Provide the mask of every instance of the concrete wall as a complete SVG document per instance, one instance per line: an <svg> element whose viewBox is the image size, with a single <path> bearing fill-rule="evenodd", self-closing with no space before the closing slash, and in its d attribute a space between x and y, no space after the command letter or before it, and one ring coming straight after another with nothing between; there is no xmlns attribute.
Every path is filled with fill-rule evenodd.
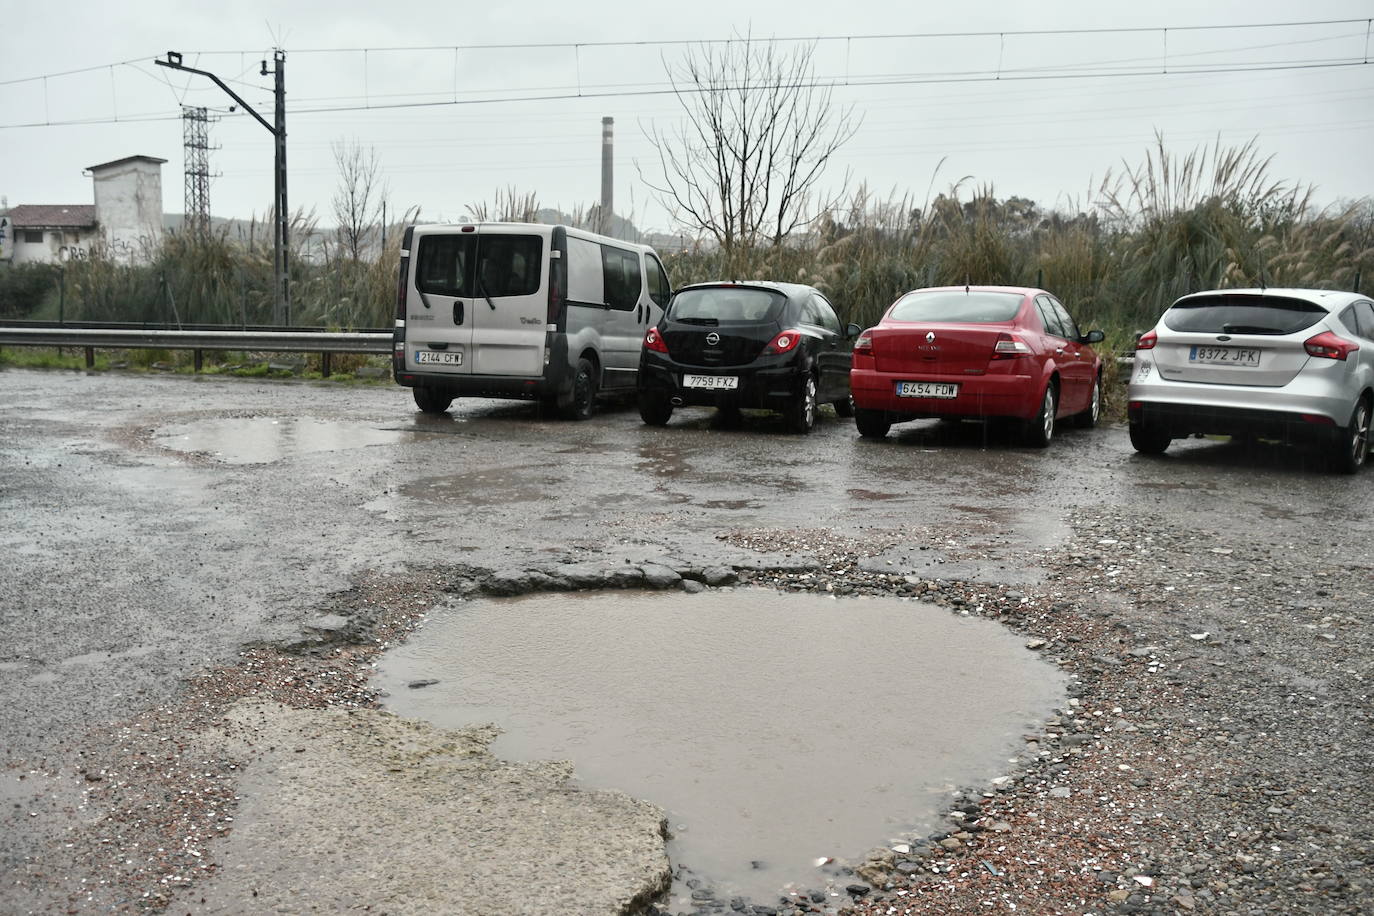
<svg viewBox="0 0 1374 916"><path fill-rule="evenodd" d="M161 240L163 219L160 163L135 159L92 169L96 219L101 229L108 254L114 259L126 262L144 261Z"/></svg>
<svg viewBox="0 0 1374 916"><path fill-rule="evenodd" d="M56 229L28 230L21 228L16 231L11 250L13 254L12 263L16 265L27 263L53 263L84 259L89 256L93 247L102 240L94 229ZM29 232L40 232L43 237L42 242L27 242L26 237Z"/></svg>

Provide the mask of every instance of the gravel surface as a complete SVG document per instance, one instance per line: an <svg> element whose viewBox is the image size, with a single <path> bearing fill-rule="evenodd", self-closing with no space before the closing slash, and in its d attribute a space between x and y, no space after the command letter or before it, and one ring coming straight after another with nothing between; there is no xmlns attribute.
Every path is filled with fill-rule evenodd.
<svg viewBox="0 0 1374 916"><path fill-rule="evenodd" d="M1133 457L1120 429L1068 434L1045 452L990 446L963 430L919 429L873 444L832 420L803 441L751 430L722 432L691 418L667 430L645 430L632 414L551 427L520 406L465 405L444 421L412 416L400 393L9 372L0 412L0 507L6 516L1 681L13 701L0 715L0 913L234 911L302 911L291 885L332 901L319 875L350 875L347 856L322 871L274 840L325 810L313 787L348 771L357 790L388 784L390 767L358 765L349 734L380 742L379 761L437 737L383 725L368 674L379 650L406 635L434 605L469 595L595 587L711 589L741 582L790 590L906 596L1001 620L1072 677L1070 695L1056 717L1023 739L1003 777L950 794L948 827L817 868L815 887L772 901L728 901L697 879L694 913L1374 913L1370 693L1374 651L1369 474L1338 480L1314 473L1288 451L1180 443L1160 462ZM394 886L360 905L397 911L608 913L634 909L666 879L657 811L607 795L596 803L639 838L611 878L585 859L541 860L528 872L497 858L494 867L521 877L525 898L421 900ZM305 415L307 410L410 437L396 448L342 450L241 468L158 446L152 433L172 419ZM484 735L453 733L485 773L559 793L566 770L513 771L485 753ZM242 878L268 849L282 861L273 897ZM274 795L311 802L283 825L255 804ZM371 862L404 845L405 834L380 831L357 855ZM595 904L566 890L603 886Z"/></svg>
<svg viewBox="0 0 1374 916"><path fill-rule="evenodd" d="M1065 547L1023 559L1048 567L1048 579L1038 587L997 588L864 570L863 558L891 545L885 532L866 542L823 531L737 532L724 537L743 546L824 556L812 569L753 578L786 589L921 596L961 613L995 617L1027 636L1027 647L1044 653L1074 677L1069 703L1041 734L1027 734L1019 763L991 785L966 787L950 799L949 829L874 852L866 862L829 864L818 877L818 900L806 892L776 901L778 912L929 913L1370 913L1374 886L1373 749L1368 711L1373 648L1369 623L1374 587L1370 566L1350 562L1350 545L1281 542L1201 531L1182 534L1143 528L1135 515L1105 513L1077 526Z"/></svg>

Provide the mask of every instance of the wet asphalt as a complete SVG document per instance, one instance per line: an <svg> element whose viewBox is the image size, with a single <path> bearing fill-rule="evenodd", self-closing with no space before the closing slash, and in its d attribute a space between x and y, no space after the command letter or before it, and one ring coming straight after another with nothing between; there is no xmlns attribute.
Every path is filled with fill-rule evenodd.
<svg viewBox="0 0 1374 916"><path fill-rule="evenodd" d="M729 429L708 410L680 410L666 429L645 427L632 407L612 405L584 424L547 419L530 403L460 400L445 417L420 415L404 388L316 383L10 370L0 372L0 695L0 764L10 773L63 766L64 739L176 696L185 677L232 658L246 645L297 640L327 597L364 571L443 566L495 571L566 562L729 564L740 552L718 537L739 530L821 528L852 536L896 529L944 539L950 554L932 548L906 558L912 568L1006 582L1037 575L1023 558L1061 543L1070 525L1106 508L1135 514L1142 528L1243 530L1258 537L1368 544L1374 532L1374 470L1352 478L1330 475L1313 452L1263 444L1249 449L1214 439L1175 443L1164 459L1136 456L1122 426L1063 430L1046 451L1023 447L1006 431L923 422L896 427L885 442L861 441L850 422L826 412L811 436L786 435L779 418L760 413ZM0 838L0 872L34 849L42 826ZM7 779L0 801L24 794Z"/></svg>

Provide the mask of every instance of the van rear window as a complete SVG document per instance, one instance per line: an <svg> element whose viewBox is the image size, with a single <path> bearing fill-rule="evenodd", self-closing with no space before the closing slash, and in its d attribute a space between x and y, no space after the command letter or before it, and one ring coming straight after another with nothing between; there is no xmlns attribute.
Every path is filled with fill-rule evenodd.
<svg viewBox="0 0 1374 916"><path fill-rule="evenodd" d="M935 290L911 292L894 304L887 318L899 321L924 321L970 323L996 323L1012 321L1025 297L1019 293L953 290Z"/></svg>
<svg viewBox="0 0 1374 916"><path fill-rule="evenodd" d="M542 280L543 250L542 238L534 235L484 235L467 233L426 235L420 239L416 271L416 287L425 293L460 298L504 297L532 295L539 292Z"/></svg>
<svg viewBox="0 0 1374 916"><path fill-rule="evenodd" d="M1173 331L1216 334L1286 335L1309 328L1328 313L1324 308L1305 300L1274 296L1234 295L1218 295L1186 300L1173 305L1163 316L1164 325Z"/></svg>
<svg viewBox="0 0 1374 916"><path fill-rule="evenodd" d="M739 287L707 287L680 291L672 298L666 316L671 320L693 323L759 323L777 321L786 300L782 294L774 291Z"/></svg>

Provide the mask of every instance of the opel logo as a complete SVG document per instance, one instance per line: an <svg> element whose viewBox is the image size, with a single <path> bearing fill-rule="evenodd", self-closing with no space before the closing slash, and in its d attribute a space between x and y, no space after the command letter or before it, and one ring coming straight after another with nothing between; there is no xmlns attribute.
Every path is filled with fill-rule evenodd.
<svg viewBox="0 0 1374 916"><path fill-rule="evenodd" d="M720 341L720 335L714 331L707 334L705 339L707 344L711 346L717 345Z"/></svg>
<svg viewBox="0 0 1374 916"><path fill-rule="evenodd" d="M933 343L936 338L934 331L928 332L925 338L928 343Z"/></svg>

